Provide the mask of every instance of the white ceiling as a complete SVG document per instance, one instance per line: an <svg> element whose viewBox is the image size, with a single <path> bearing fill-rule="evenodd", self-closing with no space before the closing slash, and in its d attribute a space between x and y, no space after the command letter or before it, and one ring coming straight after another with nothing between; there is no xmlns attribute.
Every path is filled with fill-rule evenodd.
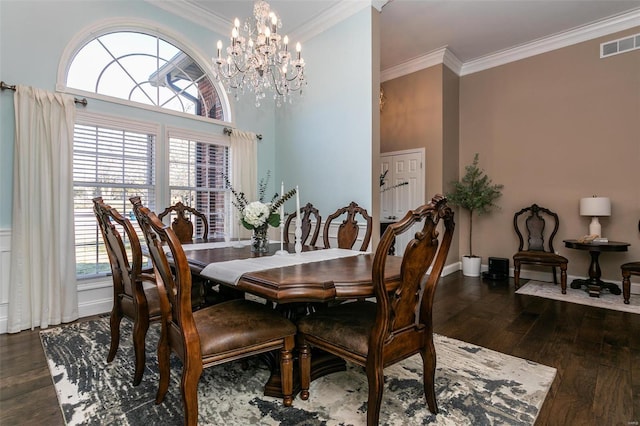
<svg viewBox="0 0 640 426"><path fill-rule="evenodd" d="M391 0L382 6L381 21L381 70L385 70L446 47L463 63L481 58L486 56L607 19L635 10L640 11L640 1L596 0ZM170 2L151 2L167 9L166 3L173 3L172 11L202 24L208 21L218 28L229 27L235 17L239 17L241 21L252 14L253 0L174 0ZM283 23L282 33L304 33L305 27L312 27L317 19L331 17L333 12L358 3L365 7L363 0L270 0L270 5L279 15ZM640 15L635 15L636 25L640 26ZM384 4L385 0L373 0L374 4Z"/></svg>

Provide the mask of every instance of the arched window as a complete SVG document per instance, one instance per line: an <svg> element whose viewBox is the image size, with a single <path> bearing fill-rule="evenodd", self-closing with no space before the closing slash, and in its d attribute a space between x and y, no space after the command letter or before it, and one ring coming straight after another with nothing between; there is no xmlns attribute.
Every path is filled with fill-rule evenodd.
<svg viewBox="0 0 640 426"><path fill-rule="evenodd" d="M195 60L175 45L157 36L137 31L117 31L103 34L92 39L77 51L70 64L66 77L66 86L70 88L195 115L224 121L224 113L222 103L216 87Z"/></svg>

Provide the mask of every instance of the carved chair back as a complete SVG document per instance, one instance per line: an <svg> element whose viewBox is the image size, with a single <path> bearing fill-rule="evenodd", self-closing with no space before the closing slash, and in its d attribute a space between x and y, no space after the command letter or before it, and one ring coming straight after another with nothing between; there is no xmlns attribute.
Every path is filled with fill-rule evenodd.
<svg viewBox="0 0 640 426"><path fill-rule="evenodd" d="M133 320L134 324L133 340L136 362L134 378L134 385L139 384L143 375L145 360L144 342L149 322L159 320L160 314L158 298L154 275L143 269L142 253L139 239L135 230L129 219L123 216L115 209L104 203L102 197L95 197L93 201L95 215L101 231L110 263L112 275L114 293L113 298L114 302L110 317L111 343L107 361L113 361L119 345L119 326L123 315ZM128 256L124 240L118 229L122 229L129 244L131 257ZM149 288L144 288L144 282L155 284Z"/></svg>
<svg viewBox="0 0 640 426"><path fill-rule="evenodd" d="M365 368L368 382L367 425L378 425L384 382L384 368L418 353L423 361L423 374L425 395L429 409L434 415L438 412L434 384L436 356L433 340L432 309L435 291L450 248L455 227L453 211L449 208L444 197L437 195L429 203L409 212L399 221L387 227L375 252L372 268L372 276L376 303L365 300L333 306L301 318L298 323L298 334L301 384L301 396L303 400L308 398L311 373L312 352L310 345L331 353ZM395 289L390 292L384 279L389 249L397 237L406 232L412 232L412 225L417 222L425 222L407 245L402 258L401 272ZM444 232L439 243L437 228L443 222ZM425 279L425 274L431 265L431 273Z"/></svg>
<svg viewBox="0 0 640 426"><path fill-rule="evenodd" d="M519 240L519 246L518 251L540 251L554 253L553 241L559 226L559 219L557 214L546 208L533 204L532 206L524 208L515 213L513 221L515 230ZM545 230L551 230L550 234L545 234ZM526 248L523 234L526 234ZM546 242L544 236L547 235Z"/></svg>
<svg viewBox="0 0 640 426"><path fill-rule="evenodd" d="M156 216L161 220L170 213L176 214L171 224L173 230L178 237L181 243L192 243L194 236L194 225L191 219L199 220L199 226L195 227L201 231L196 237L196 238L206 239L209 234L209 225L206 215L200 212L196 209L185 205L181 202L177 202L176 204L168 207L162 212Z"/></svg>
<svg viewBox="0 0 640 426"><path fill-rule="evenodd" d="M375 253L372 275L378 309L375 324L369 340L369 348L382 348L384 354L389 348L397 347L389 352L399 356L411 352L416 353L425 340L418 336L424 332L429 339L432 335L432 310L434 294L448 255L455 227L453 210L447 205L446 198L436 194L431 202L407 213L401 220L388 226L383 235ZM395 291L388 293L384 279L385 266L389 250L395 239L405 232L409 231L414 223L424 221L422 228L407 245L403 255L400 282ZM441 221L444 225L444 234L440 243L438 240L439 233L436 229ZM432 268L423 287L423 279L430 265Z"/></svg>
<svg viewBox="0 0 640 426"><path fill-rule="evenodd" d="M195 316L191 309L191 292L192 276L188 261L181 243L172 228L164 224L153 212L138 203L134 203L134 212L143 231L156 273L162 314L160 340L158 344L158 367L160 374L156 403L162 403L169 388L170 364L170 353L174 351L182 361L182 374L180 385L185 415L184 425L196 425L198 420L198 384L203 368L279 349L280 380L284 405L291 406L293 398L293 358L291 352L294 347L296 326L276 311L261 304L243 299L234 299L203 308ZM169 249L172 260L171 266L164 251Z"/></svg>
<svg viewBox="0 0 640 426"><path fill-rule="evenodd" d="M345 214L347 216L339 226L337 236L338 248L347 249L351 249L356 242L360 231L357 218L358 214L366 223L366 227L363 241L359 250L366 251L369 245L372 232L372 218L368 215L367 211L356 203L352 201L348 206L339 209L328 217L325 223L323 231L323 242L325 248L330 248L330 229L332 221Z"/></svg>
<svg viewBox="0 0 640 426"><path fill-rule="evenodd" d="M311 203L307 203L304 207L301 208L302 218L301 228L302 232L301 241L302 245L306 245L307 239L311 236L308 245L313 246L316 244L318 238L321 225L321 217L317 208L314 207ZM284 243L289 243L290 239L289 235L290 229L293 219L297 217L297 212L294 212L287 217L284 226ZM316 223L312 222L312 217ZM313 235L311 233L313 227Z"/></svg>

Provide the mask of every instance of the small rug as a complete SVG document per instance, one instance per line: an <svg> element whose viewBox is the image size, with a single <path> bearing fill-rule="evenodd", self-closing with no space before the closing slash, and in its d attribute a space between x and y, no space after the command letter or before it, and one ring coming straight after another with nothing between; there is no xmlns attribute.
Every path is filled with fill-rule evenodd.
<svg viewBox="0 0 640 426"><path fill-rule="evenodd" d="M434 424L439 425L533 425L556 374L556 369L442 336L434 336L437 354L436 395L440 412L437 416L430 414L424 398L421 359L419 354L385 370L385 384L380 419L380 425ZM41 331L41 339L65 421L69 425L92 424L142 425L161 424L182 424L183 416L179 386L181 362L172 354L172 371L169 392L161 405L154 404L158 378L155 348L157 343L159 327L152 324L147 337L147 361L142 383L136 387L132 386L133 362L130 321L123 320L120 348L113 362L106 363L110 336L107 318ZM250 359L245 370L239 361L205 369L199 383L199 425L366 425L367 378L361 368L349 365L346 371L328 375L312 382L308 402L295 397L293 407L284 407L281 399L263 396L263 386L270 374L258 357Z"/></svg>
<svg viewBox="0 0 640 426"><path fill-rule="evenodd" d="M560 285L554 285L553 283L531 280L517 290L515 294L520 294L529 295L569 302L596 307L633 313L640 314L640 296L632 293L630 299L630 304L625 304L622 295L613 295L606 290L601 293L599 297L590 297L586 289L573 289L567 284L567 294L562 294Z"/></svg>

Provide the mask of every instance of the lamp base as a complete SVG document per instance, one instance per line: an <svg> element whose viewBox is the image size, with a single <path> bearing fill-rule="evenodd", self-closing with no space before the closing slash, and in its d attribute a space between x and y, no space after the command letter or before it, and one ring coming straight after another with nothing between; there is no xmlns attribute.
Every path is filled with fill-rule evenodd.
<svg viewBox="0 0 640 426"><path fill-rule="evenodd" d="M597 216L593 216L589 226L589 235L594 235L601 236L601 224L600 224Z"/></svg>

